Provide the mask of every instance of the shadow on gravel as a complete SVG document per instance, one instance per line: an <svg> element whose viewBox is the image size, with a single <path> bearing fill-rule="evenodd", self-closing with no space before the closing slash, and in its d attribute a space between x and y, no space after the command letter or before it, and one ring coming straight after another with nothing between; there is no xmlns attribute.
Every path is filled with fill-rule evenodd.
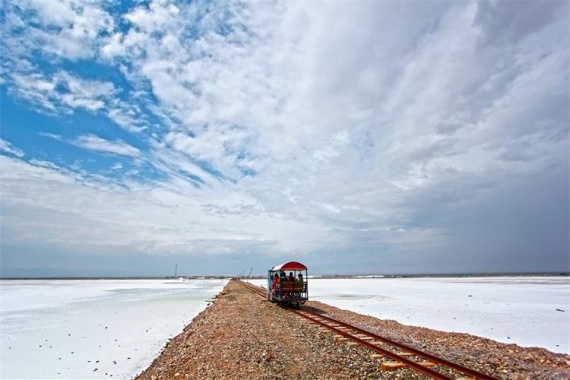
<svg viewBox="0 0 570 380"><path fill-rule="evenodd" d="M327 314L327 312L318 308L317 308L310 306L303 306L302 305L301 310L305 310L313 313L320 314Z"/></svg>

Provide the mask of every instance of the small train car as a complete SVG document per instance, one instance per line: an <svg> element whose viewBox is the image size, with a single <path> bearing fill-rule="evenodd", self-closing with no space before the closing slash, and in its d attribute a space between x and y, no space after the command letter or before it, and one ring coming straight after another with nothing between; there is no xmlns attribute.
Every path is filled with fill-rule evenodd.
<svg viewBox="0 0 570 380"><path fill-rule="evenodd" d="M289 306L299 307L308 300L308 268L304 265L298 262L292 261L274 267L268 270L267 283L267 299L273 302L277 302Z"/></svg>

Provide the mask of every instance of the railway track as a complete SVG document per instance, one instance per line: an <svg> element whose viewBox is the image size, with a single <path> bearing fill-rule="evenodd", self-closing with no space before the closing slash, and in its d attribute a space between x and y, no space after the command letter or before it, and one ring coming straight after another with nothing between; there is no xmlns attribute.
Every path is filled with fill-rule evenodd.
<svg viewBox="0 0 570 380"><path fill-rule="evenodd" d="M498 379L444 359L416 349L335 319L312 311L308 308L287 309L287 310L322 327L333 332L337 340L342 341L352 342L376 352L378 359L385 357L393 360L382 364L383 369L393 369L403 367L408 367L435 379L451 379L455 380L480 379ZM265 299L266 290L240 280L241 285Z"/></svg>

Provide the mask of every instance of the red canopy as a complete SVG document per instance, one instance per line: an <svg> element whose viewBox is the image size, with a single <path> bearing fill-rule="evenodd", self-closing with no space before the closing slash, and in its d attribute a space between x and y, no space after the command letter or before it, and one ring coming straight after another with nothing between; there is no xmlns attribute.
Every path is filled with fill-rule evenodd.
<svg viewBox="0 0 570 380"><path fill-rule="evenodd" d="M291 270L307 270L308 268L304 265L298 262L292 261L273 267L275 268L272 268L273 271L284 270L284 271Z"/></svg>

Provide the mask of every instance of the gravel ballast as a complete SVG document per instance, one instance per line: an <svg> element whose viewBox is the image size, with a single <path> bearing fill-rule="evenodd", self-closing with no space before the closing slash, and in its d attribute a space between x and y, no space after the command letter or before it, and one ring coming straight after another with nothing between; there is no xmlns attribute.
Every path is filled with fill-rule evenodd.
<svg viewBox="0 0 570 380"><path fill-rule="evenodd" d="M135 378L152 380L161 379L421 379L428 378L409 369L382 371L380 362L390 360L373 358L371 350L336 341L333 334L320 328L247 290L236 281L230 281L214 302L201 313L177 336L170 341L151 365ZM462 333L449 333L417 327L406 326L392 320L382 320L333 307L319 302L309 301L306 305L332 317L484 373L503 379L570 379L570 355L556 354L541 348L525 348L512 344L506 344Z"/></svg>

